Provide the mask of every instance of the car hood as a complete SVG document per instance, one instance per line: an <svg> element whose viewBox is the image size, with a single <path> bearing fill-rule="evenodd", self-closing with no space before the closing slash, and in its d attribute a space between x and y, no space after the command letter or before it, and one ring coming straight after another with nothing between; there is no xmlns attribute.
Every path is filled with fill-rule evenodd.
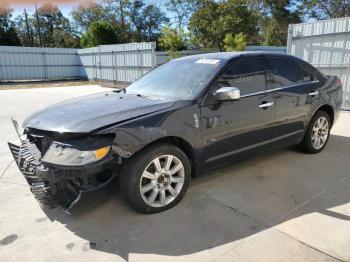
<svg viewBox="0 0 350 262"><path fill-rule="evenodd" d="M134 95L130 95L113 92L108 92L85 96L69 100L49 106L28 116L23 123L23 128L32 128L49 131L58 132L81 133L86 133L107 126L125 121L137 117L142 116L171 107L175 101L147 98Z"/></svg>

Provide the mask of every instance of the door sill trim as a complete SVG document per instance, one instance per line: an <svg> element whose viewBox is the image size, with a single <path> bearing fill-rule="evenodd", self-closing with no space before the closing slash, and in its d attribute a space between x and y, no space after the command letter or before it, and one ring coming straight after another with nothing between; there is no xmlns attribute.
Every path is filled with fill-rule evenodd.
<svg viewBox="0 0 350 262"><path fill-rule="evenodd" d="M246 151L254 148L268 144L282 139L304 132L304 130L298 130L293 132L274 138L270 140L261 142L248 146L242 148L227 152L226 153L211 157L204 162L205 164L210 162L224 158L229 156L234 155L238 153Z"/></svg>

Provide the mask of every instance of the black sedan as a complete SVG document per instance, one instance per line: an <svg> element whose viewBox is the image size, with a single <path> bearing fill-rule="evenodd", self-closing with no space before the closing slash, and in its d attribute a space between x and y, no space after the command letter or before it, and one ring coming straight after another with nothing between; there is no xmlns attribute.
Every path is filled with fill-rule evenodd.
<svg viewBox="0 0 350 262"><path fill-rule="evenodd" d="M338 77L325 75L309 64L293 56L261 53L215 53L191 56L174 60L153 70L125 89L92 95L66 101L43 109L29 116L23 123L24 132L20 136L22 142L21 146L9 144L12 153L21 171L24 175L35 197L43 207L60 207L67 213L86 197L99 198L97 192L106 187L118 184L130 204L140 212L151 213L163 211L174 206L181 200L189 186L191 177L199 176L207 170L275 148L296 144L307 153L317 153L323 150L330 136L330 129L337 119L342 101L342 84Z"/></svg>

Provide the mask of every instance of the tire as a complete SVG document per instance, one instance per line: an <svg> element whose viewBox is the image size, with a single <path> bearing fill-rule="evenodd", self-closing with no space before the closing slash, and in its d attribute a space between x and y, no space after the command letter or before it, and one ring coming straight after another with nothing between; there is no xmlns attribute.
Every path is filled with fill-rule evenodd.
<svg viewBox="0 0 350 262"><path fill-rule="evenodd" d="M121 172L120 181L121 189L126 199L130 204L134 208L139 212L148 214L161 212L171 208L178 204L186 193L190 182L191 172L191 168L190 163L185 153L180 149L174 145L162 143L154 145L141 151L129 159L123 164Z"/></svg>
<svg viewBox="0 0 350 262"><path fill-rule="evenodd" d="M315 113L310 122L307 129L302 142L301 141L300 148L305 152L311 154L315 154L321 152L325 147L329 139L330 135L331 123L330 116L324 111L320 110ZM319 145L318 142L316 142L319 141Z"/></svg>

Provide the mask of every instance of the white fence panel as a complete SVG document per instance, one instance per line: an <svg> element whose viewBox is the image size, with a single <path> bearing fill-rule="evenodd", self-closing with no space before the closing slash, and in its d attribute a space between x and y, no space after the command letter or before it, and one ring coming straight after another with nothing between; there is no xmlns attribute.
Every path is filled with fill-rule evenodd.
<svg viewBox="0 0 350 262"><path fill-rule="evenodd" d="M299 57L309 62L326 74L339 76L341 79L344 87L343 106L344 109L350 109L350 18L341 18L302 24L290 25L289 30L287 51L288 53Z"/></svg>
<svg viewBox="0 0 350 262"><path fill-rule="evenodd" d="M0 46L0 80L4 81L23 80L41 80L75 78L80 78L81 74L81 64L76 49L52 48L42 48L18 47Z"/></svg>
<svg viewBox="0 0 350 262"><path fill-rule="evenodd" d="M180 51L176 52L173 54L172 55L167 52L161 51L156 52L156 65L158 66L167 62L173 59L174 58L187 56L199 54L207 53L210 51L200 50L182 50L184 51Z"/></svg>
<svg viewBox="0 0 350 262"><path fill-rule="evenodd" d="M155 43L129 43L131 44L111 45L104 45L97 47L77 50L79 55L80 55L81 61L85 69L88 79L95 80L104 80L118 82L131 82L139 78L152 69L155 65Z"/></svg>
<svg viewBox="0 0 350 262"><path fill-rule="evenodd" d="M287 52L287 48L283 46L282 47L278 46L247 46L245 50L246 51L257 51L273 53L280 53L285 54Z"/></svg>
<svg viewBox="0 0 350 262"><path fill-rule="evenodd" d="M174 53L172 55L166 52L162 51L157 51L156 54L156 64L157 66L165 63L174 58L188 56L206 53L213 52L220 52L216 50L209 50L211 51L205 50L182 50L184 51L179 51ZM245 50L248 51L260 51L264 52L281 53L286 53L287 51L286 47L268 46L247 46Z"/></svg>
<svg viewBox="0 0 350 262"><path fill-rule="evenodd" d="M140 77L150 70L155 66L155 43L129 43L131 44L113 45L105 45L91 48L81 49L47 48L14 47L0 46L0 81L35 80L70 79L78 79L87 78L91 80L104 80L118 82L131 82Z"/></svg>

